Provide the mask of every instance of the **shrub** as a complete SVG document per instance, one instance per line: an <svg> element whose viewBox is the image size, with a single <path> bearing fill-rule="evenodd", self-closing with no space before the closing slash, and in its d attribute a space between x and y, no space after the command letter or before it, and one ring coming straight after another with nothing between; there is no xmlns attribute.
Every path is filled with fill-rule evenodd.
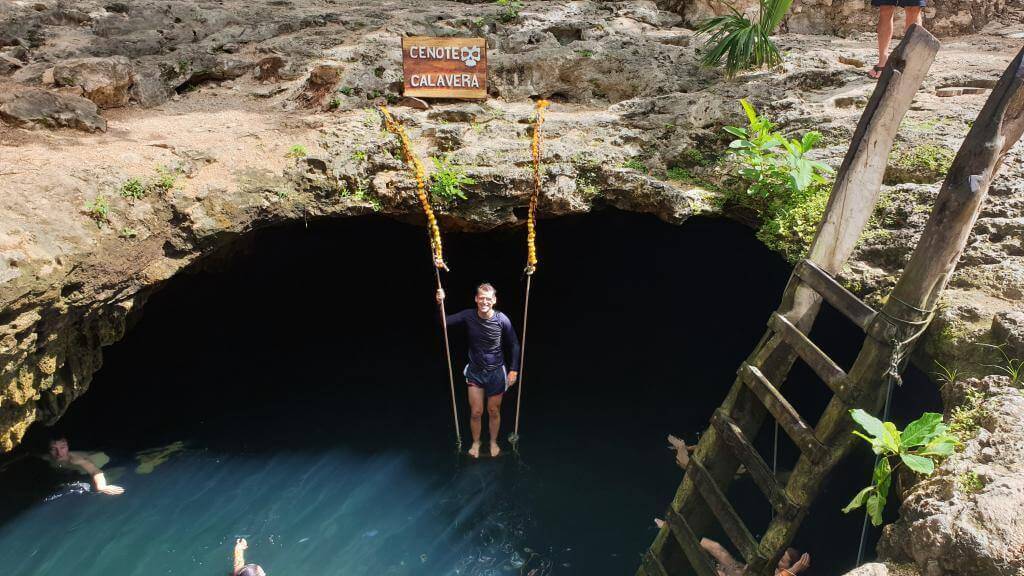
<svg viewBox="0 0 1024 576"><path fill-rule="evenodd" d="M288 151L285 155L286 158L302 158L307 156L308 154L307 150L305 146L300 144L297 144L290 147Z"/></svg>
<svg viewBox="0 0 1024 576"><path fill-rule="evenodd" d="M150 183L149 188L155 191L166 192L172 189L176 182L176 177L173 171L165 166L160 166L156 168L156 176Z"/></svg>
<svg viewBox="0 0 1024 576"><path fill-rule="evenodd" d="M708 35L701 61L702 66L713 67L721 65L724 58L726 75L731 78L743 70L779 65L782 60L780 53L770 37L791 6L793 0L760 0L758 21L754 23L730 6L732 13L708 19L698 26L697 35Z"/></svg>
<svg viewBox="0 0 1024 576"><path fill-rule="evenodd" d="M644 174L648 174L648 169L640 159L636 158L626 159L622 164L622 167L640 172Z"/></svg>
<svg viewBox="0 0 1024 576"><path fill-rule="evenodd" d="M146 188L138 178L133 177L125 181L121 186L119 190L120 197L121 196L128 199L135 200L143 198L146 193Z"/></svg>
<svg viewBox="0 0 1024 576"><path fill-rule="evenodd" d="M738 174L746 186L745 193L733 199L760 212L763 221L757 237L768 246L782 253L790 262L802 258L815 234L829 197L829 182L823 174L830 174L833 170L823 163L809 159L807 155L820 140L821 134L813 130L796 139L789 139L774 130L774 124L759 114L748 101L740 100L749 123L746 127L728 126L723 129L737 138L730 143L728 152L740 162Z"/></svg>
<svg viewBox="0 0 1024 576"><path fill-rule="evenodd" d="M985 483L975 471L963 472L958 478L957 483L960 489L966 494L973 494L981 491L984 487Z"/></svg>
<svg viewBox="0 0 1024 576"><path fill-rule="evenodd" d="M85 205L84 209L87 215L92 218L98 227L101 227L110 220L108 218L110 208L107 199L101 196L97 196Z"/></svg>
<svg viewBox="0 0 1024 576"><path fill-rule="evenodd" d="M456 198L463 199L467 198L463 189L464 186L475 184L475 180L467 176L463 168L453 164L450 156L446 155L440 158L430 157L436 169L430 176L431 182L430 191L436 197L450 202Z"/></svg>
<svg viewBox="0 0 1024 576"><path fill-rule="evenodd" d="M860 409L851 410L851 416L868 435L856 431L852 432L867 441L876 455L880 456L873 472L871 485L861 490L843 510L844 514L864 506L875 527L883 523L882 515L886 502L893 472L902 465L919 474L932 475L937 461L951 454L958 441L949 434L940 414L927 412L911 423L901 432L890 422L883 422Z"/></svg>
<svg viewBox="0 0 1024 576"><path fill-rule="evenodd" d="M123 239L131 239L137 237L138 233L134 228L130 227L124 227L119 231L118 236Z"/></svg>
<svg viewBox="0 0 1024 576"><path fill-rule="evenodd" d="M954 408L951 412L950 419L949 432L963 443L974 437L981 426L981 421L990 415L984 404L985 394L976 388L968 388L963 404Z"/></svg>
<svg viewBox="0 0 1024 576"><path fill-rule="evenodd" d="M521 0L496 0L497 5L504 8L498 18L504 22L511 22L517 19L523 6Z"/></svg>

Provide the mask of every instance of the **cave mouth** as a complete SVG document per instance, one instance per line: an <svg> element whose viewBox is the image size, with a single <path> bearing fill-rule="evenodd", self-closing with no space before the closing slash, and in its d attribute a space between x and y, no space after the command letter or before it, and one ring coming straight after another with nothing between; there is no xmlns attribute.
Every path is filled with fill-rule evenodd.
<svg viewBox="0 0 1024 576"><path fill-rule="evenodd" d="M15 574L45 574L55 566L77 566L79 575L194 574L227 570L234 537L250 539L249 558L276 574L621 574L633 572L681 478L664 441L669 432L694 442L732 383L734 370L757 342L789 276L789 267L737 222L697 217L675 227L648 216L610 210L541 222L539 242L541 260L532 294L520 456L468 463L455 456L450 400L424 229L377 217L313 222L255 232L153 295L124 340L110 347L88 393L72 405L60 424L75 449L104 449L127 494L116 497L53 497L57 479L37 462L20 462L3 473L6 507L0 516L0 554ZM474 286L486 280L498 288L498 305L521 329L523 230L505 229L478 234L446 233L448 311L471 306ZM845 462L814 507L796 542L829 572L852 566L862 517L838 512L870 475L871 454L864 449ZM862 341L861 334L826 306L812 336L847 369ZM798 410L815 417L824 408L828 390L799 364L786 388ZM748 479L739 480L729 494L758 531L768 522L769 508ZM898 416L938 401L922 374L911 370L894 412ZM187 447L147 474L136 470L133 453L179 441ZM465 337L453 330L452 347L456 371L465 364ZM35 426L26 437L24 450L45 445L47 430ZM796 460L797 450L784 439L778 456L782 470ZM462 430L469 437L463 381L456 379ZM509 395L503 410L503 445L514 417L514 397ZM771 433L761 433L758 446L767 456Z"/></svg>

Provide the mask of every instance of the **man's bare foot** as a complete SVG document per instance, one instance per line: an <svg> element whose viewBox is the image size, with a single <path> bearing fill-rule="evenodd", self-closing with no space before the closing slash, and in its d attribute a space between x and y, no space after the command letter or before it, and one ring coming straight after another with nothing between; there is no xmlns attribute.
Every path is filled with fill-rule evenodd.
<svg viewBox="0 0 1024 576"><path fill-rule="evenodd" d="M879 79L881 75L884 70L884 65L875 65L868 73L869 77L873 79Z"/></svg>
<svg viewBox="0 0 1024 576"><path fill-rule="evenodd" d="M490 453L491 457L498 457L501 451L500 447L495 443L491 443L490 448Z"/></svg>
<svg viewBox="0 0 1024 576"><path fill-rule="evenodd" d="M474 458L478 458L480 450L480 442L474 442L468 452L469 455Z"/></svg>

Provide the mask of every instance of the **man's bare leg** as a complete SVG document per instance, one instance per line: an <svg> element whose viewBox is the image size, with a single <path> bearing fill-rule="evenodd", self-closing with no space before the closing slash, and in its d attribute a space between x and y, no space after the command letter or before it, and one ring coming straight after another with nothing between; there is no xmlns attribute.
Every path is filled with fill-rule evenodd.
<svg viewBox="0 0 1024 576"><path fill-rule="evenodd" d="M893 20L895 12L895 6L879 6L879 17L877 25L877 36L879 56L877 67L884 68L887 63L893 31ZM878 78L881 73L876 70L872 70L869 74L872 78Z"/></svg>
<svg viewBox="0 0 1024 576"><path fill-rule="evenodd" d="M484 390L476 386L468 386L468 396L470 407L470 426L472 437L472 444L468 452L470 456L475 458L479 457L482 422L482 417L484 405Z"/></svg>
<svg viewBox="0 0 1024 576"><path fill-rule="evenodd" d="M487 402L489 421L490 443L490 452L492 457L498 456L500 452L500 448L498 442L501 417L501 406L503 395L499 394L487 398Z"/></svg>
<svg viewBox="0 0 1024 576"><path fill-rule="evenodd" d="M905 25L904 34L912 25L916 24L923 27L923 20L921 7L905 7Z"/></svg>

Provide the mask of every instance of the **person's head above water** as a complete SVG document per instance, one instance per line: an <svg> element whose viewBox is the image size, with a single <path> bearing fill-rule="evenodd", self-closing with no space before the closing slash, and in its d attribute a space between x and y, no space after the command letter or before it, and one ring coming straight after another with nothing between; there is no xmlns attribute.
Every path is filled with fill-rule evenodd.
<svg viewBox="0 0 1024 576"><path fill-rule="evenodd" d="M48 454L56 461L63 461L68 459L69 455L69 447L67 439L63 434L55 434L50 439L48 447Z"/></svg>
<svg viewBox="0 0 1024 576"><path fill-rule="evenodd" d="M266 574L262 567L256 564L248 564L243 566L239 571L235 573L235 576L266 576Z"/></svg>
<svg viewBox="0 0 1024 576"><path fill-rule="evenodd" d="M483 316L489 316L493 313L493 308L497 301L496 290L491 284L485 282L479 285L476 290L475 300L478 313Z"/></svg>

